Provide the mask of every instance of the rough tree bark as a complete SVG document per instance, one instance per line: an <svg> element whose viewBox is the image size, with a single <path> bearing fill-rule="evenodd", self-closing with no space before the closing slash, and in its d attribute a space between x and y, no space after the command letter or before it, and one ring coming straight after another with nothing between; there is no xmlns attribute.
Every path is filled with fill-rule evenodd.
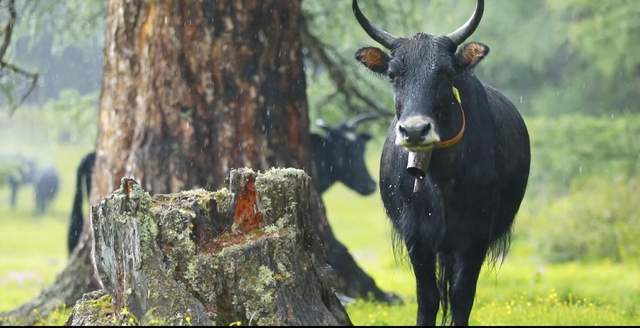
<svg viewBox="0 0 640 328"><path fill-rule="evenodd" d="M72 325L120 324L223 325L238 323L245 325L350 325L347 314L336 297L323 267L314 261L313 250L309 245L311 216L309 197L310 178L303 171L294 169L275 169L259 175L247 168L231 172L230 188L212 192L197 190L152 197L133 180L123 179L120 189L93 208L97 263L107 294L90 294L77 304L68 323Z"/></svg>
<svg viewBox="0 0 640 328"><path fill-rule="evenodd" d="M211 190L222 186L230 168L249 167L260 170L276 167L297 167L311 173L308 114L302 57L300 1L247 0L190 2L169 1L120 3L115 1L110 4L100 126L93 199L98 199L113 190L122 176L133 176L140 180L144 188L154 193L164 193L199 187ZM351 297L373 296L386 301L394 299L379 289L374 282L357 264L348 251L335 237L328 223L320 196L314 191L312 195L312 208L322 249L327 251L328 261L339 275L340 291Z"/></svg>
<svg viewBox="0 0 640 328"><path fill-rule="evenodd" d="M307 103L299 33L300 1L254 0L230 1L113 1L109 2L104 74L95 180L93 191L94 200L105 196L117 187L122 176L135 176L151 193L164 193L198 187L213 189L222 186L231 168L252 167L256 169L291 166L309 169Z"/></svg>
<svg viewBox="0 0 640 328"><path fill-rule="evenodd" d="M99 133L91 199L94 203L116 189L122 177L135 177L144 189L154 194L175 192L194 188L217 189L225 184L225 177L232 168L247 167L262 171L272 167L295 167L311 172L308 114L300 32L301 14L301 1L260 0L180 1L134 1L112 0L108 3L104 74L100 104ZM317 249L328 249L329 261L336 268L344 293L354 297L372 294L380 299L387 297L357 265L346 249L335 239L326 219L320 197L312 187L311 204L317 231ZM91 247L84 247L71 258L70 267L79 266L92 260ZM29 312L42 310L36 302L24 307ZM93 278L86 288L98 285ZM58 305L74 305L66 300ZM84 235L91 245L91 236Z"/></svg>

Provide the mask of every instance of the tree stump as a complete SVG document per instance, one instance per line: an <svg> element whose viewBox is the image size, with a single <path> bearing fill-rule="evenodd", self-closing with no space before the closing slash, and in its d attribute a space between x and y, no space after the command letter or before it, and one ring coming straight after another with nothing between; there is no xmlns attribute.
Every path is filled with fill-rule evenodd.
<svg viewBox="0 0 640 328"><path fill-rule="evenodd" d="M124 178L120 188L92 209L96 263L105 291L86 295L76 304L68 325L112 324L227 325L235 323L245 325L348 325L350 320L334 293L331 270L325 263L317 263L311 244L309 189L310 179L302 170L275 169L259 175L249 169L231 171L230 188L214 192L197 190L152 197L133 180Z"/></svg>

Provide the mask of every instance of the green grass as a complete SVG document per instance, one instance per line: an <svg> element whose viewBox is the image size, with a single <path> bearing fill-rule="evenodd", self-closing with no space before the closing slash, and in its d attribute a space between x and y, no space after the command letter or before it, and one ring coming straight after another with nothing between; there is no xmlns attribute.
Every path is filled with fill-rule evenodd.
<svg viewBox="0 0 640 328"><path fill-rule="evenodd" d="M11 210L8 205L9 191L5 186L0 186L0 312L9 310L37 295L46 285L52 282L58 272L64 267L67 258L66 241L67 229L75 182L75 169L82 157L91 150L89 146L61 145L37 128L38 124L21 118L19 111L17 124L7 120L0 120L0 140L11 140L0 149L0 155L19 154L36 159L41 167L50 164L54 165L60 174L61 182L58 195L45 215L39 217L33 216L35 205L32 187L25 187L20 190L17 210Z"/></svg>
<svg viewBox="0 0 640 328"><path fill-rule="evenodd" d="M492 270L484 269L479 282L476 300L471 319L472 325L619 325L640 324L640 268L632 265L605 262L546 265L536 253L524 229L532 223L525 203L521 219L527 223L521 226L516 223L514 240L510 254L502 265ZM347 308L354 325L415 325L416 318L415 280L408 264L394 258L391 246L391 227L383 211L382 203L378 194L365 198L358 195L341 185L336 185L325 194L324 198L331 224L337 236L349 249L362 267L374 277L381 288L398 293L404 298L405 304L401 306L386 306L366 301L359 301ZM369 161L371 172L378 172L377 150L369 151Z"/></svg>
<svg viewBox="0 0 640 328"><path fill-rule="evenodd" d="M481 277L471 323L485 325L617 325L640 324L640 267L606 262L547 265L537 255L525 232L518 228L511 254L502 266L491 271L485 270ZM74 170L81 157L90 150L86 146L60 146L52 143L47 145L47 153L62 175L62 189L51 210L47 215L37 218L32 216L33 201L31 190L24 190L20 196L18 210L14 212L6 206L7 190L0 188L0 311L8 310L32 298L56 276L66 262L66 232L74 181ZM405 301L405 305L389 307L362 300L347 307L353 323L360 325L415 325L416 307L413 276L407 264L399 263L394 259L390 241L390 226L384 214L379 196L362 197L348 190L343 185L336 185L324 197L329 217L335 233L348 247L361 265L372 275L383 289L401 294ZM371 172L377 172L377 148L369 151ZM13 151L23 151L38 156L43 154L31 148L17 148Z"/></svg>
<svg viewBox="0 0 640 328"><path fill-rule="evenodd" d="M510 255L502 265L492 270L485 269L481 276L471 323L478 325L620 325L640 323L640 268L616 263L573 263L558 265L546 265L536 256L526 238L516 238ZM415 297L414 278L408 264L394 259L391 248L389 224L383 214L378 196L362 198L340 186L336 186L324 195L331 223L339 239L343 241L368 273L373 275L377 282L383 289L399 293L406 300L403 306L384 306L363 300L348 307L348 312L356 325L414 325L417 307Z"/></svg>

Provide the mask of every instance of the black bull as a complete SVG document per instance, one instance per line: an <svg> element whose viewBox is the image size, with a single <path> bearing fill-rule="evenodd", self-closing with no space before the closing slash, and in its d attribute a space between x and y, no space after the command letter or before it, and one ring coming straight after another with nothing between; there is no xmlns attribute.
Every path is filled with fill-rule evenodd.
<svg viewBox="0 0 640 328"><path fill-rule="evenodd" d="M35 161L21 156L9 156L0 158L0 165L5 165L7 172L6 181L9 185L10 191L10 195L9 202L12 208L16 209L18 193L21 187L33 184L35 200L35 215L42 215L55 198L59 190L60 180L57 172L53 166L48 166L43 169L38 168Z"/></svg>
<svg viewBox="0 0 640 328"><path fill-rule="evenodd" d="M434 326L438 310L442 306L446 323L452 318L455 325L467 325L473 304L478 277L487 254L495 261L507 251L511 227L525 192L530 168L530 147L527 129L515 106L501 93L478 80L471 70L488 54L488 47L478 42L462 43L475 31L482 17L484 2L479 0L474 14L465 25L447 36L436 36L420 33L411 38L396 37L372 25L365 17L354 0L353 9L359 23L373 39L391 51L390 55L379 49L371 47L360 49L355 56L364 65L375 72L388 77L394 88L396 116L390 127L381 159L380 186L383 202L399 238L406 248L416 276L418 308L417 324ZM418 174L407 171L409 153L423 161L418 161Z"/></svg>
<svg viewBox="0 0 640 328"><path fill-rule="evenodd" d="M376 184L369 173L365 163L365 147L370 138L368 134L356 132L357 126L367 121L375 119L380 115L370 114L363 114L337 126L330 126L323 123L319 124L327 133L323 135L317 134L311 134L312 156L317 172L317 178L316 185L320 193L324 193L330 186L337 182L341 182L351 189L362 195L372 194L376 189ZM91 188L91 176L95 161L95 153L90 153L83 158L77 169L76 187L68 236L68 249L70 253L74 250L78 243L83 226L83 194L88 192Z"/></svg>
<svg viewBox="0 0 640 328"><path fill-rule="evenodd" d="M380 118L379 114L361 114L337 126L330 126L321 121L317 125L327 132L323 135L315 133L311 134L312 157L316 170L316 186L319 192L323 193L336 182L342 182L349 188L362 195L369 195L376 191L376 184L366 167L365 158L365 147L371 137L368 133L357 133L357 127L364 122Z"/></svg>

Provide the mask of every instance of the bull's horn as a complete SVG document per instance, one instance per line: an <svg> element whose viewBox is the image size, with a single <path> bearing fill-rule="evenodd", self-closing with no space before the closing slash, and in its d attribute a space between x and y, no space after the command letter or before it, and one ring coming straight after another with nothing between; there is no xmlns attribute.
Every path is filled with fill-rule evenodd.
<svg viewBox="0 0 640 328"><path fill-rule="evenodd" d="M360 10L357 0L353 0L353 4L352 5L355 16L361 26L370 37L388 49L392 49L394 44L398 38L385 31L375 27L369 21Z"/></svg>
<svg viewBox="0 0 640 328"><path fill-rule="evenodd" d="M453 41L458 47L467 39L473 34L479 25L483 15L484 9L484 0L477 0L475 12L464 25L455 31L446 36Z"/></svg>
<svg viewBox="0 0 640 328"><path fill-rule="evenodd" d="M315 125L324 130L329 131L333 130L333 127L327 123L323 120L322 119L318 119L315 121Z"/></svg>
<svg viewBox="0 0 640 328"><path fill-rule="evenodd" d="M365 114L360 114L349 120L345 123L346 128L354 129L360 124L361 124L367 121L374 120L381 117L381 115L377 113L363 113Z"/></svg>

